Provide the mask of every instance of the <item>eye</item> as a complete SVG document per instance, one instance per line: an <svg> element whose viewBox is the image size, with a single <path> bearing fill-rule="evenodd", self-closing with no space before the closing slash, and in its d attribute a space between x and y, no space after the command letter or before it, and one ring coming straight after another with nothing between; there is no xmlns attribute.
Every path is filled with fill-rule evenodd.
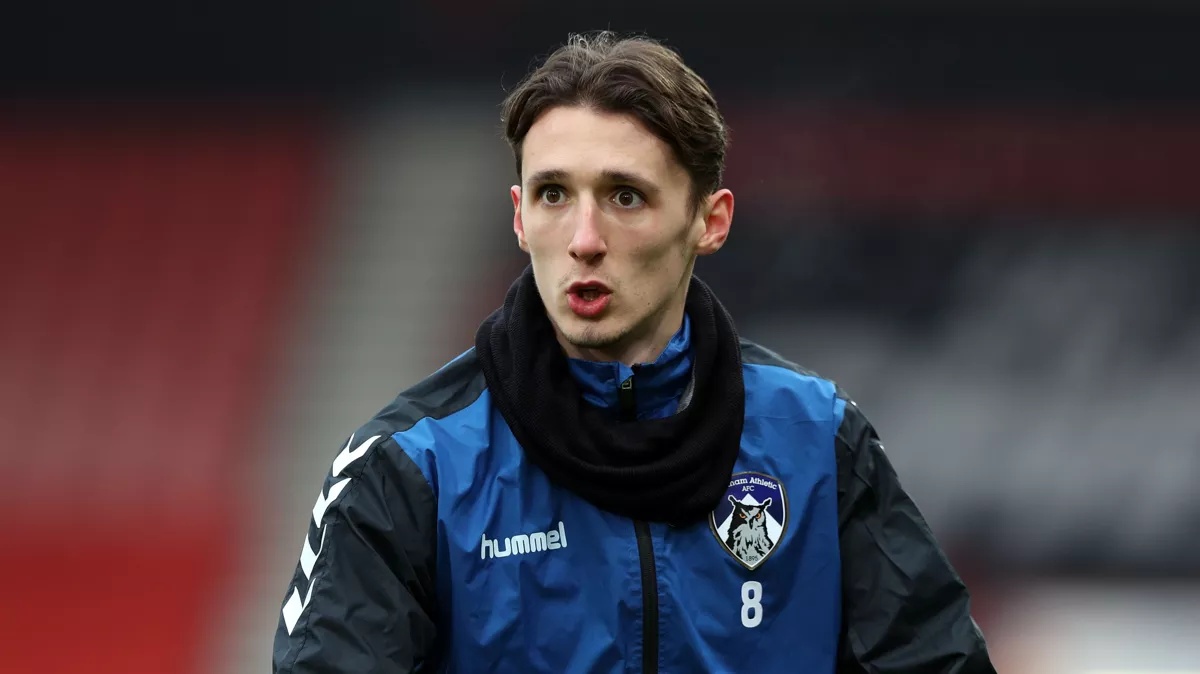
<svg viewBox="0 0 1200 674"><path fill-rule="evenodd" d="M639 207L645 203L643 196L638 192L630 188L623 188L615 192L613 196L612 201L622 208L630 209Z"/></svg>
<svg viewBox="0 0 1200 674"><path fill-rule="evenodd" d="M548 185L539 189L537 194L540 200L547 205L557 205L565 201L565 193L562 188L556 185Z"/></svg>
<svg viewBox="0 0 1200 674"><path fill-rule="evenodd" d="M739 512L738 514L741 519L746 519L746 513L743 512Z"/></svg>
<svg viewBox="0 0 1200 674"><path fill-rule="evenodd" d="M763 516L763 512L759 512L756 516L755 518L759 520L761 520Z"/></svg>

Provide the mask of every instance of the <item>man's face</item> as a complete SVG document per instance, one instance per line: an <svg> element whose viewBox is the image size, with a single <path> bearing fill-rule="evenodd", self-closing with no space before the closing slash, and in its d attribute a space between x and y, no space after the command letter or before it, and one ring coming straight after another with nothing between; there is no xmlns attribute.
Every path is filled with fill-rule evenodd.
<svg viewBox="0 0 1200 674"><path fill-rule="evenodd" d="M599 112L583 107L557 107L546 112L532 125L523 142L522 185L513 187L514 228L521 246L530 256L540 295L562 341L572 356L635 361L656 356L680 325L687 285L696 255L713 253L723 244L732 214L732 196L726 189L707 197L696 210L692 208L689 176L669 147L630 115Z"/></svg>

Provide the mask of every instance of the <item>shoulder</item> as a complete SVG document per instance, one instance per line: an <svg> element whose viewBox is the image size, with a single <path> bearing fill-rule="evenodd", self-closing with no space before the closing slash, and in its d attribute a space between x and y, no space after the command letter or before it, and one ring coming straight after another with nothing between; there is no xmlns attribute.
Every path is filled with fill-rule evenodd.
<svg viewBox="0 0 1200 674"><path fill-rule="evenodd" d="M480 400L486 388L486 382L473 348L460 355L414 385L400 392L392 402L377 413L364 429L375 427L392 435L407 431L423 420L438 421L452 416L470 407Z"/></svg>
<svg viewBox="0 0 1200 674"><path fill-rule="evenodd" d="M389 463L415 464L427 480L431 479L429 457L422 456L420 443L405 441L408 436L429 432L430 424L448 430L451 437L461 435L465 428L479 428L482 424L472 423L462 417L486 413L485 395L486 381L478 363L474 349L470 349L415 384L401 392L372 418L355 430L347 446L351 451L362 442L380 449L377 453L390 457Z"/></svg>
<svg viewBox="0 0 1200 674"><path fill-rule="evenodd" d="M746 339L741 339L740 344L747 398L747 414L770 415L788 414L801 416L810 421L832 421L839 423L848 397L836 382L784 358L768 348Z"/></svg>
<svg viewBox="0 0 1200 674"><path fill-rule="evenodd" d="M838 468L839 494L844 492L849 470L861 462L872 463L883 450L874 427L846 391L835 382L784 358L768 349L743 338L741 345L746 385L746 416L788 416L798 420L825 424L833 436ZM860 467L854 470L868 470Z"/></svg>

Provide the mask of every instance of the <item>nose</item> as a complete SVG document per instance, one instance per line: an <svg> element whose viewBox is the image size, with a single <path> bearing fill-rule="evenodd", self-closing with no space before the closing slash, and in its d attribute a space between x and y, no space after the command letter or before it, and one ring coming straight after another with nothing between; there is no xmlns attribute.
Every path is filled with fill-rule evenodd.
<svg viewBox="0 0 1200 674"><path fill-rule="evenodd" d="M605 255L607 248L600 227L599 219L600 215L599 210L592 199L581 199L574 215L574 228L573 235L568 247L568 251L573 258L582 262L593 264L599 261Z"/></svg>

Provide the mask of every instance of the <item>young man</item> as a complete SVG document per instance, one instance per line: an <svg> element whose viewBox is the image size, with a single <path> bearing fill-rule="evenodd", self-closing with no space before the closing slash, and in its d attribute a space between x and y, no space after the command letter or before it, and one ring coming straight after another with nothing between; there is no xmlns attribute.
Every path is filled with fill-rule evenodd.
<svg viewBox="0 0 1200 674"><path fill-rule="evenodd" d="M691 273L697 256L719 251L730 231L735 197L720 185L726 145L725 125L707 85L672 52L651 41L602 35L572 38L511 93L503 115L521 183L512 187L514 236L532 263L477 332L476 347L404 393L350 438L335 459L316 505L297 571L287 592L274 647L275 672L837 672L974 674L993 671L982 636L970 615L968 594L897 479L869 422L836 386L739 337L716 296Z"/></svg>

